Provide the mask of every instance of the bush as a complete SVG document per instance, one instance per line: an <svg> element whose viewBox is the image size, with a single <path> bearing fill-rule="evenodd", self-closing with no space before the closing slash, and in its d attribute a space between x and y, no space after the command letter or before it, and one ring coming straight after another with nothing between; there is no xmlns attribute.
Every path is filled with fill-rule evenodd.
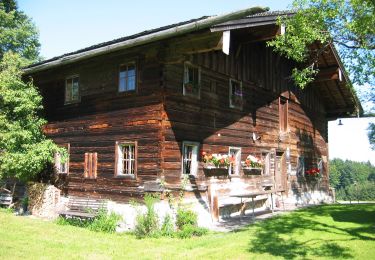
<svg viewBox="0 0 375 260"><path fill-rule="evenodd" d="M353 184L348 187L345 189L341 189L337 190L336 195L337 199L344 200L363 200L368 201L375 200L375 183L371 182L367 182L363 183L360 183L356 185Z"/></svg>
<svg viewBox="0 0 375 260"><path fill-rule="evenodd" d="M0 212L3 213L10 214L14 213L14 209L12 208L4 208L0 207Z"/></svg>
<svg viewBox="0 0 375 260"><path fill-rule="evenodd" d="M89 226L88 226L90 230L98 232L113 233L116 231L117 223L121 220L121 216L118 215L113 212L108 215L106 210L100 210L96 218L91 222Z"/></svg>
<svg viewBox="0 0 375 260"><path fill-rule="evenodd" d="M200 236L204 235L208 233L208 229L192 225L188 224L186 225L184 225L181 230L178 231L177 234L178 237L183 239L192 237L193 236Z"/></svg>
<svg viewBox="0 0 375 260"><path fill-rule="evenodd" d="M86 228L89 226L92 221L93 220L85 220L77 218L70 218L58 217L58 218L56 221L57 224L60 225L69 225L79 227Z"/></svg>
<svg viewBox="0 0 375 260"><path fill-rule="evenodd" d="M152 237L156 237L160 235L159 223L159 219L157 214L154 208L154 204L158 201L158 197L151 195L153 194L146 194L144 198L146 209L146 214L140 213L139 212L136 218L136 224L134 232L137 238Z"/></svg>
<svg viewBox="0 0 375 260"><path fill-rule="evenodd" d="M121 216L118 215L112 212L109 216L107 211L103 209L101 209L98 214L94 219L87 219L71 218L67 218L59 217L56 222L56 223L60 225L70 225L89 229L96 232L113 233L116 231L117 224L121 220Z"/></svg>
<svg viewBox="0 0 375 260"><path fill-rule="evenodd" d="M164 219L161 230L161 235L164 236L169 237L173 237L175 232L174 227L174 225L171 216L168 214L167 214Z"/></svg>
<svg viewBox="0 0 375 260"><path fill-rule="evenodd" d="M186 225L197 226L197 215L194 211L186 209L180 207L177 211L177 215L176 224L179 230L184 229L182 228Z"/></svg>

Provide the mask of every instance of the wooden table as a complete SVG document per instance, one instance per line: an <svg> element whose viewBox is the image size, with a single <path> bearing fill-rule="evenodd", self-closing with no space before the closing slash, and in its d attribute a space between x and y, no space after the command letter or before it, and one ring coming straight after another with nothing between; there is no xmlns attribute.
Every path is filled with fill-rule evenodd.
<svg viewBox="0 0 375 260"><path fill-rule="evenodd" d="M231 197L236 197L241 198L241 211L240 209L241 215L244 215L245 209L245 205L246 205L243 201L243 199L247 198L251 198L252 202L252 216L255 217L255 211L254 213L255 206L254 199L256 196L270 194L271 196L271 207L272 213L274 212L273 201L273 194L279 192L285 192L285 190L283 189L273 189L269 190L256 192L254 192L239 194L231 195Z"/></svg>

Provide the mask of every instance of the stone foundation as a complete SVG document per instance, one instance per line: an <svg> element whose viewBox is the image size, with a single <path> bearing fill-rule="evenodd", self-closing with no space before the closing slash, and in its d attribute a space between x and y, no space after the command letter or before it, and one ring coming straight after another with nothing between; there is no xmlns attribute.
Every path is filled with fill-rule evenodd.
<svg viewBox="0 0 375 260"><path fill-rule="evenodd" d="M50 219L54 219L58 217L58 212L64 208L64 204L66 204L67 200L60 196L61 190L52 185L40 183L29 183L27 189L28 196L29 200L28 211L33 215L38 217Z"/></svg>

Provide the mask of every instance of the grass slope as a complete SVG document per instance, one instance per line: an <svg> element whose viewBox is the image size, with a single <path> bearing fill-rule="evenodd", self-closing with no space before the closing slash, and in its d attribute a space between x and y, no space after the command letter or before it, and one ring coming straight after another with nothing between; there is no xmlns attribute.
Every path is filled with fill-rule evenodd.
<svg viewBox="0 0 375 260"><path fill-rule="evenodd" d="M138 240L131 234L109 234L97 233L80 228L69 226L60 226L54 223L22 217L17 217L8 213L0 212L0 259L35 258L49 258L98 259L126 258L137 259L202 259L270 259L275 258L298 259L325 259L340 258L371 259L375 257L375 204L371 205L330 205L308 208L263 221L238 231L229 233L212 233L203 237L183 240L175 238L148 239Z"/></svg>

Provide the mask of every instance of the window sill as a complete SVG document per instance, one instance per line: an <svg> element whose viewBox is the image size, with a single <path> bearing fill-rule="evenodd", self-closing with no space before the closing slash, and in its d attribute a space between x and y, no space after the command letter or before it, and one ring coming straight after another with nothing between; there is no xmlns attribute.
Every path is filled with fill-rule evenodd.
<svg viewBox="0 0 375 260"><path fill-rule="evenodd" d="M117 91L117 96L126 96L124 97L129 96L133 96L137 95L137 90L130 90L128 91Z"/></svg>
<svg viewBox="0 0 375 260"><path fill-rule="evenodd" d="M113 178L118 179L136 179L135 175L129 175L131 174L127 175L123 174L125 175L117 175Z"/></svg>
<svg viewBox="0 0 375 260"><path fill-rule="evenodd" d="M229 108L241 111L243 110L243 107L231 106L229 106Z"/></svg>
<svg viewBox="0 0 375 260"><path fill-rule="evenodd" d="M82 101L79 100L77 101L64 102L64 106L72 106L76 105L76 106Z"/></svg>

